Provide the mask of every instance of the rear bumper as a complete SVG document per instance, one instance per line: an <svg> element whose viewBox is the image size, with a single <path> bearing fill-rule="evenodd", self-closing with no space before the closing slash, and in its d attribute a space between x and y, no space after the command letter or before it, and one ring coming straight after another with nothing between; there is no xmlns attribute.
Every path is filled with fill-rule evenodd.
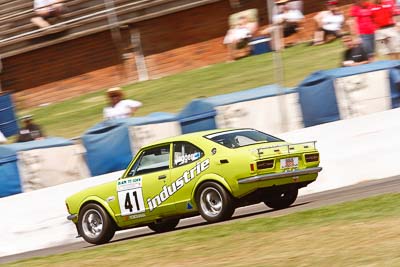
<svg viewBox="0 0 400 267"><path fill-rule="evenodd" d="M322 170L322 167L316 167L312 168L309 168L301 170L297 170L288 172L277 173L261 175L251 177L238 180L239 185L240 184L244 184L262 181L275 179L292 177L311 174L316 174Z"/></svg>
<svg viewBox="0 0 400 267"><path fill-rule="evenodd" d="M72 221L77 218L77 215L76 214L72 214L72 215L67 216L67 219Z"/></svg>

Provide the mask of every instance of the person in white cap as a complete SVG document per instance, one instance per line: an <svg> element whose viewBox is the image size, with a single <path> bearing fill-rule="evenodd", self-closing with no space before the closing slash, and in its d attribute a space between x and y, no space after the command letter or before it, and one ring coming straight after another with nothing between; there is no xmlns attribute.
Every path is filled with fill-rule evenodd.
<svg viewBox="0 0 400 267"><path fill-rule="evenodd" d="M120 87L115 87L107 90L107 94L109 101L110 106L104 108L103 112L103 116L105 120L116 119L128 118L136 112L138 108L142 106L142 103L136 100L124 99L122 91Z"/></svg>

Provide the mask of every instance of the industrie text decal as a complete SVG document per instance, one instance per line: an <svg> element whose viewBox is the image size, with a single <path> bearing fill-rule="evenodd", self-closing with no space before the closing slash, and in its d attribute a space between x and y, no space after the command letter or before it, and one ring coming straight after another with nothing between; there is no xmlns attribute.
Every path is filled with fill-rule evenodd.
<svg viewBox="0 0 400 267"><path fill-rule="evenodd" d="M152 198L148 198L147 201L150 211L152 211L164 202L182 188L193 179L201 173L208 169L210 164L210 159L205 160L196 164L196 166L189 170L184 172L181 177L176 180L169 186L164 186L162 190L159 194Z"/></svg>

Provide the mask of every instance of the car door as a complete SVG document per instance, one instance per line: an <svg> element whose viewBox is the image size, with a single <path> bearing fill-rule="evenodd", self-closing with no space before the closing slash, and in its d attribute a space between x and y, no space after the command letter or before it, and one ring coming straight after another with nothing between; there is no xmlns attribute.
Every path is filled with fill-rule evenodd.
<svg viewBox="0 0 400 267"><path fill-rule="evenodd" d="M155 218L162 217L175 212L175 206L172 198L171 198L167 187L170 181L171 144L166 144L160 146L149 148L141 151L139 156L135 162L128 171L127 177L120 179L117 186L119 206L120 208L120 216L130 216L133 218L140 218L151 220Z"/></svg>
<svg viewBox="0 0 400 267"><path fill-rule="evenodd" d="M196 183L196 180L201 174L204 170L205 165L200 162L204 161L204 152L199 148L191 143L187 142L174 142L173 147L173 167L171 170L171 177L173 177L172 185L176 184L175 185L176 191L173 196L175 198L176 208L178 213L182 213L191 212L194 203L190 203L193 187Z"/></svg>

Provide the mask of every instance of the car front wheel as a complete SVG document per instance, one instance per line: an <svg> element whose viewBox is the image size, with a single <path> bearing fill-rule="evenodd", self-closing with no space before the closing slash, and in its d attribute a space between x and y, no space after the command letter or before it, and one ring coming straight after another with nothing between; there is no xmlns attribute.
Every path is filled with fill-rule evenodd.
<svg viewBox="0 0 400 267"><path fill-rule="evenodd" d="M111 240L115 233L114 223L104 208L99 205L94 203L91 203L84 206L80 212L78 222L78 229L80 234L87 242L98 245L106 243Z"/></svg>
<svg viewBox="0 0 400 267"><path fill-rule="evenodd" d="M203 218L207 221L212 223L230 219L235 210L233 200L230 194L224 187L217 183L213 182L206 182L201 184L197 191L196 196L196 202L200 213Z"/></svg>
<svg viewBox="0 0 400 267"><path fill-rule="evenodd" d="M264 200L264 203L269 207L273 209L283 209L288 207L294 203L297 198L298 192L298 188L296 187L289 187L282 189L271 194Z"/></svg>
<svg viewBox="0 0 400 267"><path fill-rule="evenodd" d="M178 225L179 221L179 219L169 219L158 223L151 223L151 224L147 226L152 230L158 233L166 232L174 230L177 225Z"/></svg>

